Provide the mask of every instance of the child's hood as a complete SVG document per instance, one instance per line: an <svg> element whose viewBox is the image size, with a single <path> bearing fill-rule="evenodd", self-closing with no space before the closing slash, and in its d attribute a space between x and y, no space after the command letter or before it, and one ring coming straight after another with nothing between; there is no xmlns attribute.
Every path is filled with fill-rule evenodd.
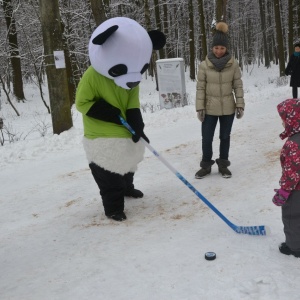
<svg viewBox="0 0 300 300"><path fill-rule="evenodd" d="M285 129L280 135L281 139L284 139L293 135L300 132L300 100L294 99L287 99L277 105L277 109L280 116L285 125Z"/></svg>

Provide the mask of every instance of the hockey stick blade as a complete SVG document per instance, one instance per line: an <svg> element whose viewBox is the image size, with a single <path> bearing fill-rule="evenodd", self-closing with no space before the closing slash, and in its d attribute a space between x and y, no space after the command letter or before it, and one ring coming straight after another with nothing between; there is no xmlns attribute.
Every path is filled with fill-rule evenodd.
<svg viewBox="0 0 300 300"><path fill-rule="evenodd" d="M230 227L237 233L241 234L256 235L265 235L271 231L264 225L256 226L238 226L234 224L225 217L214 205L210 202L194 187L183 177L180 173L176 172L176 176L190 189L197 195L199 199L200 199L212 210Z"/></svg>
<svg viewBox="0 0 300 300"><path fill-rule="evenodd" d="M197 195L200 200L201 200L212 210L230 227L237 233L241 234L256 235L261 235L263 236L267 234L266 228L264 225L258 226L238 226L229 221L214 205L210 202L193 186L166 160L148 143L141 137L140 140L158 159L173 173L191 190ZM123 124L134 136L135 132L126 121L123 117L119 116L120 119Z"/></svg>
<svg viewBox="0 0 300 300"><path fill-rule="evenodd" d="M269 231L266 226L262 225L260 226L236 226L234 230L238 233L241 234L258 235L267 235L267 234Z"/></svg>

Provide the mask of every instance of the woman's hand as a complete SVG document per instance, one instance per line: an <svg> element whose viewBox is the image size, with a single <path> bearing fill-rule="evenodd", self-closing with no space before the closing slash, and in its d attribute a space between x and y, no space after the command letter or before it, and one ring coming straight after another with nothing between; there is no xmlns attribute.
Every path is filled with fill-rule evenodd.
<svg viewBox="0 0 300 300"><path fill-rule="evenodd" d="M197 117L202 123L204 121L205 117L205 110L203 109L198 111L197 112Z"/></svg>
<svg viewBox="0 0 300 300"><path fill-rule="evenodd" d="M236 117L237 119L241 119L243 117L244 113L244 109L239 107L237 107L236 110Z"/></svg>

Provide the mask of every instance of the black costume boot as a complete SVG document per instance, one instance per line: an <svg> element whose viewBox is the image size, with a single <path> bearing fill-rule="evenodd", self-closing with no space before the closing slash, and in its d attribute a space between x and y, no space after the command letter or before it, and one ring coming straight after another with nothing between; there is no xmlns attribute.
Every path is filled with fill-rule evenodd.
<svg viewBox="0 0 300 300"><path fill-rule="evenodd" d="M135 198L142 198L144 194L139 190L137 189L130 189L132 190L128 190L125 192L125 196Z"/></svg>
<svg viewBox="0 0 300 300"><path fill-rule="evenodd" d="M139 190L134 188L134 183L133 185L134 177L134 172L129 172L124 175L124 179L126 184L125 186L124 195L128 197L137 198L142 198L144 194Z"/></svg>
<svg viewBox="0 0 300 300"><path fill-rule="evenodd" d="M124 212L120 213L110 214L106 214L107 217L112 219L116 221L123 221L127 219L127 218Z"/></svg>

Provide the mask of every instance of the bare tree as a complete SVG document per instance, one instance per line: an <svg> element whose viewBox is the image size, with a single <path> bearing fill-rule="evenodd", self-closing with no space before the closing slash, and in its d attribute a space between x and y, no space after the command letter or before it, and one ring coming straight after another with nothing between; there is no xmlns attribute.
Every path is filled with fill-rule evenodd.
<svg viewBox="0 0 300 300"><path fill-rule="evenodd" d="M19 101L25 99L23 87L23 81L22 77L21 64L19 50L17 32L16 25L16 21L14 17L14 8L11 0L2 0L2 6L4 11L6 24L7 28L7 33L9 44L9 54L12 68L13 78L13 91L15 96Z"/></svg>
<svg viewBox="0 0 300 300"><path fill-rule="evenodd" d="M162 31L162 27L160 13L159 5L158 0L154 0L154 5L155 17L156 29L160 30L161 31ZM164 49L161 49L157 52L159 52L159 57L160 59L164 59L165 58Z"/></svg>
<svg viewBox="0 0 300 300"><path fill-rule="evenodd" d="M104 0L90 0L91 4L91 7L94 18L97 26L106 20L107 20L107 16L105 10L105 5L103 1Z"/></svg>
<svg viewBox="0 0 300 300"><path fill-rule="evenodd" d="M207 54L207 44L206 39L207 41L206 33L205 22L205 18L203 6L203 0L198 0L198 8L200 23L200 29L201 43L202 49L201 47L202 53L202 59L200 58L202 60L205 58Z"/></svg>
<svg viewBox="0 0 300 300"><path fill-rule="evenodd" d="M226 10L227 0L216 0L216 10L215 12L216 16L216 20L217 22L222 21L226 22Z"/></svg>
<svg viewBox="0 0 300 300"><path fill-rule="evenodd" d="M4 78L3 80L2 76L0 76L0 81L2 85L2 88L4 92L6 95L8 103L9 103L15 112L16 112L17 116L21 116L20 115L18 111L14 105L13 104L10 98L9 93L6 88Z"/></svg>
<svg viewBox="0 0 300 300"><path fill-rule="evenodd" d="M172 52L171 50L169 34L169 25L168 10L168 6L166 2L163 5L163 31L167 38L166 43L165 50L166 48L166 58L171 57Z"/></svg>
<svg viewBox="0 0 300 300"><path fill-rule="evenodd" d="M295 0L277 1L278 7L273 0L242 0L238 1L218 0L191 0L187 1L177 0L78 0L54 0L59 4L61 31L63 43L60 49L65 50L65 58L68 80L70 99L74 98L75 90L82 75L90 64L87 46L91 35L96 26L108 18L119 16L124 16L134 19L148 30L158 29L164 32L167 37L166 47L159 52L154 50L152 57L152 63L147 74L155 77L155 60L161 58L182 57L191 72L198 59L203 60L207 53L215 21L222 20L229 24L230 46L231 53L237 56L241 68L247 69L247 65L263 62L267 68L273 62L282 66L282 52L286 61L288 52L293 52L293 43L300 41L300 2ZM10 14L10 30L15 25L15 36L17 42L10 43L18 46L12 49L18 51L11 56L19 60L23 84L32 83L37 84L41 90L41 96L45 77L45 70L43 58L44 41L40 38L41 26L40 20L42 16L39 8L40 0L2 0L0 4L5 5L12 3L14 7ZM2 77L8 93L12 93L14 73L10 56L8 29L3 8L0 12L0 63L2 67L2 75L7 72L6 76ZM52 16L52 1L46 0L49 7L46 17ZM280 15L280 26L275 17L275 7ZM282 45L280 45L280 33L277 28L281 26ZM191 4L194 9L192 13L188 10ZM47 69L52 62L46 61ZM54 53L44 53L50 56ZM195 52L193 57L193 45Z"/></svg>
<svg viewBox="0 0 300 300"><path fill-rule="evenodd" d="M145 23L145 27L147 31L151 30L151 15L150 11L149 4L148 0L144 0L144 13ZM156 75L156 63L157 55L155 51L153 51L152 54L148 71L149 75L153 77ZM156 77L156 86L158 90L158 81Z"/></svg>
<svg viewBox="0 0 300 300"><path fill-rule="evenodd" d="M288 0L288 49L290 54L293 53L294 49L293 44L294 35L293 28L294 24L293 7L293 0Z"/></svg>
<svg viewBox="0 0 300 300"><path fill-rule="evenodd" d="M281 23L280 8L280 4L279 0L274 0L275 21L276 27L277 48L278 50L279 68L279 72L280 76L284 76L285 66L284 52L283 41L282 28Z"/></svg>
<svg viewBox="0 0 300 300"><path fill-rule="evenodd" d="M266 5L265 0L259 0L260 14L261 27L263 43L263 51L265 63L265 65L268 69L270 66L270 61L268 49L266 32L267 28L266 27L266 21L265 17L266 9Z"/></svg>
<svg viewBox="0 0 300 300"><path fill-rule="evenodd" d="M298 1L296 5L295 3L295 7L293 11L293 15L294 15L296 20L294 24L299 26L295 26L295 30L297 34L296 34L298 41L300 37L300 25L299 27L300 21L300 13L299 15L300 9L300 4Z"/></svg>
<svg viewBox="0 0 300 300"><path fill-rule="evenodd" d="M55 134L59 134L64 131L69 129L73 126L72 122L68 87L66 69L64 68L56 68L55 64L54 51L62 51L64 46L63 44L62 31L59 10L58 0L46 1L48 0L39 0L44 47L44 51L48 84L50 103L52 120L53 132Z"/></svg>
<svg viewBox="0 0 300 300"><path fill-rule="evenodd" d="M192 0L189 0L188 4L189 16L189 44L190 62L190 78L191 80L195 80L195 50L194 31L194 24L193 5Z"/></svg>

